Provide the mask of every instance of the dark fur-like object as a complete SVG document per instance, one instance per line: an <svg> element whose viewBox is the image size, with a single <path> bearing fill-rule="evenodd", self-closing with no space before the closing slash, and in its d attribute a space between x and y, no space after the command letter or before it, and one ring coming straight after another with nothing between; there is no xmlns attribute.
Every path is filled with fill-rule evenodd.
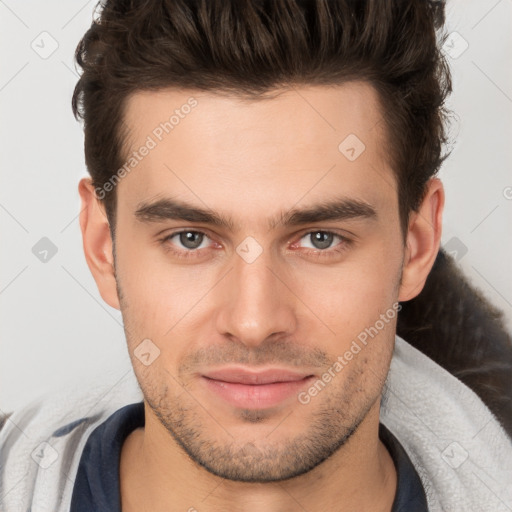
<svg viewBox="0 0 512 512"><path fill-rule="evenodd" d="M489 303L482 294L470 284L451 256L440 250L422 293L411 301L401 303L402 307L398 317L397 334L463 382L479 396L494 414L507 432L512 438L512 340L502 321L503 313Z"/></svg>

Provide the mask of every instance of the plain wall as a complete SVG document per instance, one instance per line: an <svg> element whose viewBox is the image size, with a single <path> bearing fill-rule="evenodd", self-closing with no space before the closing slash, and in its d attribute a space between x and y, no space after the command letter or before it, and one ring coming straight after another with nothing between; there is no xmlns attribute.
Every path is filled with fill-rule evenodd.
<svg viewBox="0 0 512 512"><path fill-rule="evenodd" d="M78 77L73 64L74 49L91 21L95 1L84 4L80 1L17 2L7 0L0 3L0 144L1 185L0 190L0 412L12 410L48 391L63 386L72 381L89 380L93 374L110 374L112 379L125 374L131 367L126 348L120 313L103 303L84 259L78 217L80 207L77 186L79 179L85 175L82 126L73 119L70 104L72 92ZM454 92L448 106L456 112L458 119L454 134L456 141L453 152L441 171L447 194L443 243L450 252L456 252L461 265L473 283L484 291L489 300L505 312L509 330L512 326L512 172L512 29L512 0L452 0L448 6L447 32L459 34L452 36L453 46L447 49L454 79ZM35 256L42 248L49 251L47 263Z"/></svg>

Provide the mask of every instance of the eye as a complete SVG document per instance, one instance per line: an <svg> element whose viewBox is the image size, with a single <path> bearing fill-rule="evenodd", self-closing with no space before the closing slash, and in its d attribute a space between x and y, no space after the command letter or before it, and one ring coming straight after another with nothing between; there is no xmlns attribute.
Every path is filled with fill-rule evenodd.
<svg viewBox="0 0 512 512"><path fill-rule="evenodd" d="M176 245L181 244L181 249L186 249L184 250L191 251L203 248L208 246L208 244L204 245L202 243L209 239L206 234L202 232L198 231L188 230L183 230L171 234L165 237L162 241L164 243L170 242L174 239L177 239L177 244L171 244Z"/></svg>
<svg viewBox="0 0 512 512"><path fill-rule="evenodd" d="M333 232L320 230L315 231L311 231L305 234L300 240L305 240L310 242L311 244L310 248L314 249L318 251L323 251L330 248L335 240L335 239L339 239L342 243L336 245L344 245L343 242L349 242L346 238Z"/></svg>
<svg viewBox="0 0 512 512"><path fill-rule="evenodd" d="M160 240L166 251L173 254L177 258L203 258L209 253L201 251L202 249L221 247L217 244L204 232L190 229L184 229L171 233ZM335 257L350 247L351 240L343 236L331 231L321 230L316 230L305 233L298 241L290 245L295 248L300 246L310 250L303 251L308 255L327 258L331 257Z"/></svg>

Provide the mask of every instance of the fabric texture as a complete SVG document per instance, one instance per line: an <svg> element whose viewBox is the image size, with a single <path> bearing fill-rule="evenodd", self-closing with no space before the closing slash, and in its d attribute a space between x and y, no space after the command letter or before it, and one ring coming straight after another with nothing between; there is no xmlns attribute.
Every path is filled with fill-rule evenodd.
<svg viewBox="0 0 512 512"><path fill-rule="evenodd" d="M380 421L397 439L409 457L421 479L427 497L429 512L510 512L512 508L512 442L494 416L474 392L426 356L397 336L391 365L384 389ZM69 389L36 401L10 415L0 433L0 511L5 512L54 512L69 511L79 463L88 439L93 431L118 410L127 405L142 401L143 396L131 369L118 381L89 384L85 390Z"/></svg>

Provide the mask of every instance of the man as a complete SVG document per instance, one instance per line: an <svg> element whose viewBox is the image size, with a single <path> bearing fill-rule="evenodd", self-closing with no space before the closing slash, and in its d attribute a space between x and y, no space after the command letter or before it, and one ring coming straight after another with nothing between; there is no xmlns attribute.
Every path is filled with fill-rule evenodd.
<svg viewBox="0 0 512 512"><path fill-rule="evenodd" d="M83 207L80 219L86 258L104 301L122 311L128 348L140 391L127 382L109 391L107 402L102 388L14 413L2 430L2 505L5 510L140 511L340 511L511 510L511 441L497 419L475 392L396 335L398 313L423 290L439 251L444 195L442 184L435 175L444 158L444 99L451 89L449 72L437 45L435 29L442 25L443 7L439 2L381 0L353 2L247 1L107 3L76 50L83 71L73 98L73 110L85 120L85 154L90 177L79 182Z"/></svg>

